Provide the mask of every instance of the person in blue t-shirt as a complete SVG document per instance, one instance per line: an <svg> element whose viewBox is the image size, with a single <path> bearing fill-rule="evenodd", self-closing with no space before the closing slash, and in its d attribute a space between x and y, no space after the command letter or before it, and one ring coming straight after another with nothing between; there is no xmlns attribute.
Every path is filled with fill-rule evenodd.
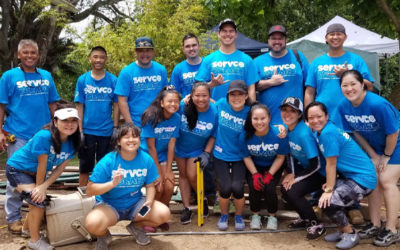
<svg viewBox="0 0 400 250"><path fill-rule="evenodd" d="M200 163L204 171L204 175L205 193L207 196L207 190L212 189L215 196L215 184L210 187L206 187L209 182L215 183L212 175L210 176L206 175L206 171L209 168L211 152L215 142L215 136L217 125L217 111L215 105L210 102L211 91L209 85L204 82L196 82L193 87L187 104L181 103L180 110L181 116L180 135L176 142L175 151L175 157L179 172L179 187L181 192L182 200L184 207L181 217L181 224L187 224L191 222L192 211L189 208L191 188L196 191L197 189L197 173L195 160L199 157L201 162ZM204 203L204 215L208 215L208 205L206 197Z"/></svg>
<svg viewBox="0 0 400 250"><path fill-rule="evenodd" d="M186 57L186 59L175 66L171 74L170 80L170 84L175 86L176 90L181 93L183 97L184 97L190 94L192 89L193 84L195 81L195 77L200 67L203 59L199 56L200 46L198 39L194 34L189 33L184 36L182 42L183 46L182 49Z"/></svg>
<svg viewBox="0 0 400 250"><path fill-rule="evenodd" d="M170 212L168 208L160 202L154 200L155 196L155 182L158 177L158 172L153 160L147 153L140 149L140 129L131 123L125 123L116 131L115 150L109 153L100 160L95 167L88 183L86 193L89 195L96 195L96 204L93 210L87 215L85 224L88 232L97 236L96 249L108 249L107 245L112 242L112 238L108 228L114 225L121 220L129 220L132 222L126 226L129 233L135 237L136 241L139 245L148 245L151 241L143 229L144 226L157 226L167 221L170 217ZM146 196L143 196L141 189L145 185L146 192Z"/></svg>
<svg viewBox="0 0 400 250"><path fill-rule="evenodd" d="M337 113L337 109L338 105L344 98L339 85L339 79L344 71L354 69L360 71L364 78L364 82L368 87L368 89L372 90L372 82L374 81L364 60L358 55L344 50L343 45L347 37L345 27L341 24L335 23L328 26L325 38L329 48L328 53L317 58L311 63L305 84L306 88L304 99L305 106L314 101L318 101L324 103L327 107L330 115L330 119L338 126L341 126L341 117Z"/></svg>
<svg viewBox="0 0 400 250"><path fill-rule="evenodd" d="M278 209L278 199L276 191L276 187L280 180L282 175L282 166L285 160L285 155L289 153L289 145L287 139L282 139L278 137L279 132L278 128L270 125L271 115L268 107L264 104L255 102L251 107L245 122L244 131L241 136L245 137L244 151L245 157L243 160L248 170L246 174L249 191L250 209L253 215L250 224L250 229L255 230L260 230L262 226L260 212L262 205L262 198L264 198L267 205L268 216L268 220L266 229L273 230L278 230L278 222L275 215Z"/></svg>
<svg viewBox="0 0 400 250"><path fill-rule="evenodd" d="M315 135L320 149L326 160L326 183L322 185L324 191L319 200L319 207L324 208L326 213L330 219L334 221L339 227L337 232L327 235L324 239L329 242L337 242L336 247L340 249L350 249L359 243L360 239L359 235L350 224L346 216L344 208L350 206L355 202L359 202L376 188L377 182L377 176L375 171L375 167L367 155L351 137L348 133L344 132L339 128L330 122L326 106L320 102L313 102L305 109L305 117L308 122L310 127L315 131ZM321 230L320 225L314 225L308 229L309 233Z"/></svg>
<svg viewBox="0 0 400 250"><path fill-rule="evenodd" d="M303 82L306 80L308 68L308 62L304 55L300 51L296 51L298 58L296 56L293 50L287 49L286 44L287 37L286 30L282 25L275 25L270 28L268 35L268 44L270 48L270 52L259 56L253 60L257 69L260 80L256 85L256 89L259 91L258 100L259 101L267 105L271 113L271 124L280 124L282 123L279 106L286 97L296 97L303 101Z"/></svg>
<svg viewBox="0 0 400 250"><path fill-rule="evenodd" d="M175 146L176 140L179 136L180 120L180 116L177 112L179 109L179 105L181 97L180 93L175 90L174 86L165 86L162 90L151 104L145 111L142 116L142 139L141 148L150 154L154 161L157 167L159 176L155 182L156 190L156 194L155 199L160 201L168 206L172 196L175 182L172 168L172 164L174 157ZM165 223L159 226L164 230L169 230L169 225ZM149 227L145 229L151 230Z"/></svg>
<svg viewBox="0 0 400 250"><path fill-rule="evenodd" d="M400 139L399 135L400 121L400 115L398 110L385 99L375 94L364 89L363 77L357 70L350 70L343 73L340 82L341 89L346 99L339 105L338 112L343 118L342 120L344 129L353 131L355 139L368 154L375 166L378 177L378 186L369 197L369 209L371 221L359 234L361 238L370 238L376 236L374 244L380 246L388 246L399 241L399 235L396 229L397 219L400 203L400 193L397 187L397 182L400 177ZM386 207L386 221L385 228L381 231L381 205L383 201Z"/></svg>
<svg viewBox="0 0 400 250"><path fill-rule="evenodd" d="M92 48L89 56L89 60L93 69L79 77L76 85L74 102L76 103L78 112L81 118L79 122L82 142L82 146L79 153L80 162L79 167L80 172L79 177L79 186L86 186L88 182L89 174L93 169L95 164L111 149L110 144L111 137L113 130L117 128L119 119L119 113L117 101L117 95L113 95L117 79L114 75L106 71L104 67L107 60L107 52L102 46L97 46Z"/></svg>
<svg viewBox="0 0 400 250"><path fill-rule="evenodd" d="M242 214L245 201L244 194L244 186L246 170L243 160L245 156L243 151L244 137L239 136L243 130L247 114L250 108L247 104L248 100L248 90L246 84L243 80L235 80L230 82L228 92L226 97L216 102L218 122L215 145L213 150L214 162L214 167L217 181L219 188L219 202L221 210L221 216L217 225L219 230L228 230L228 212L230 197L233 196L235 208L235 230L240 231L245 230L245 224L243 220Z"/></svg>
<svg viewBox="0 0 400 250"><path fill-rule="evenodd" d="M30 235L30 239L27 246L31 249L54 249L40 235L40 227L44 215L47 198L46 193L48 188L61 174L78 149L80 142L80 134L78 128L78 122L79 118L78 113L73 104L59 104L56 108L52 122L46 125L38 132L21 148L12 155L8 160L6 164L6 174L11 186L15 189L28 204L29 210L25 221L23 230L25 235ZM46 179L46 175L48 171L52 171L51 175Z"/></svg>
<svg viewBox="0 0 400 250"><path fill-rule="evenodd" d="M321 189L325 181L325 163L323 158L318 149L318 145L312 132L308 126L303 122L303 105L300 99L295 97L287 97L280 106L282 119L285 124L288 128L288 137L290 148L290 153L286 170L286 174L282 182L281 193L284 198L296 211L299 214L300 218L289 224L288 228L305 228L314 225L320 225L320 230L313 232L315 233L308 232L306 236L309 240L317 238L326 231L323 225L321 224L310 203L304 196L308 194Z"/></svg>
<svg viewBox="0 0 400 250"><path fill-rule="evenodd" d="M225 98L228 90L229 83L234 80L243 80L246 84L248 88L248 93L250 101L256 101L255 83L259 80L254 63L250 56L236 49L235 41L238 35L235 21L229 19L225 19L219 23L218 37L220 42L220 47L218 51L216 51L205 57L195 78L196 81L208 82L213 91L211 96L213 100L217 101L222 98Z"/></svg>
<svg viewBox="0 0 400 250"><path fill-rule="evenodd" d="M56 101L60 100L55 84L50 73L37 67L39 59L39 50L36 42L29 39L24 39L19 42L17 55L20 63L17 67L7 71L3 74L0 80L0 151L7 150L7 157L10 158L12 154L25 145L30 138L41 128L51 120L51 114L54 110ZM9 231L20 234L22 227L21 219L22 217L20 212L22 204L20 197L7 182L6 191L6 200L4 208ZM4 117L7 112L7 117L3 126Z"/></svg>
<svg viewBox="0 0 400 250"><path fill-rule="evenodd" d="M138 37L135 42L135 52L137 61L133 62L120 71L115 89L115 94L118 95L118 104L120 111L126 122L133 122L136 126L141 126L141 118L142 114L149 106L164 86L168 85L168 81L166 68L162 65L152 60L154 57L154 48L153 41L147 37Z"/></svg>

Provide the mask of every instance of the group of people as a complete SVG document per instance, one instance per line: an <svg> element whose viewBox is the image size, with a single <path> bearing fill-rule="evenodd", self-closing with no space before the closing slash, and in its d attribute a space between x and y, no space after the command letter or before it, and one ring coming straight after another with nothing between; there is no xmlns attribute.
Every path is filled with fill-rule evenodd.
<svg viewBox="0 0 400 250"><path fill-rule="evenodd" d="M87 195L96 195L96 205L86 218L86 229L97 238L96 249L106 249L112 239L108 228L121 220L131 220L127 229L141 246L151 242L146 232L155 232L157 227L168 231L170 214L168 207L175 183L172 164L175 160L179 170L179 184L183 206L181 224L191 223L192 212L189 206L192 193L197 190L195 161L199 161L205 175L205 215L208 210L207 198L217 195L221 213L217 226L219 230L227 230L229 226L229 208L232 199L235 208L234 229L240 231L246 228L242 215L245 202L244 185L248 183L251 215L250 230L263 229L261 212L265 202L267 207L266 228L270 230L278 229L277 211L278 207L277 185L281 182L282 197L298 212L300 218L289 224L289 228L307 228L307 239L316 239L325 234L326 230L305 195L312 193L329 218L338 225L338 231L324 236L327 242L336 242L339 249L353 248L363 238L374 238L374 245L388 246L400 240L396 228L400 197L396 184L400 176L400 114L387 100L371 92L373 80L362 58L343 49L346 33L344 25L334 23L328 27L325 38L330 52L316 59L309 65L301 51L286 49L286 29L280 25L272 26L268 33L269 52L254 59L236 49L237 25L232 19L220 21L218 34L220 49L203 58L199 56L200 45L196 35L188 34L182 39L182 48L186 59L174 67L169 82L165 67L154 61L154 43L149 37L138 37L135 42L136 61L123 68L118 77L106 71L107 51L101 46L94 47L88 56L93 69L79 77L76 86L74 104L61 101L50 74L36 67L39 57L38 46L33 40L21 40L18 49L19 66L4 73L0 82L0 122L7 115L0 138L0 150L8 150L6 172L8 180L5 209L10 231L30 236L28 247L35 249L53 249L41 236L39 230L45 207L47 189L61 173L76 151L80 160L79 186L87 186ZM358 232L354 229L346 215L346 208L357 206L362 199L368 196L371 222ZM20 210L22 198L29 204L29 212L22 226ZM384 200L386 208L386 224L381 222L380 209ZM145 197L140 190L144 185L146 192ZM121 114L125 123L119 122Z"/></svg>

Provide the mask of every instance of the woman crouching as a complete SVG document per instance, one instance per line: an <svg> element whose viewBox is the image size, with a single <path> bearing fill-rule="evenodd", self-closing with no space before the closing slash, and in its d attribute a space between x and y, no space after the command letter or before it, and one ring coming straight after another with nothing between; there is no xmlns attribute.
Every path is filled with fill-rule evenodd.
<svg viewBox="0 0 400 250"><path fill-rule="evenodd" d="M96 165L87 185L87 195L96 195L96 204L94 209L87 215L86 222L86 227L89 232L97 236L97 240L96 249L107 249L107 245L111 242L111 234L107 228L114 225L121 220L131 220L131 223L126 227L129 233L136 238L136 242L140 245L146 245L150 243L150 239L143 230L143 226L157 226L168 221L170 214L168 207L158 201L154 201L155 193L155 187L154 183L158 177L158 173L157 168L152 158L146 153L139 149L140 143L140 129L131 123L120 126L116 143L115 151L109 153ZM141 189L144 185L146 188L146 197L142 196Z"/></svg>

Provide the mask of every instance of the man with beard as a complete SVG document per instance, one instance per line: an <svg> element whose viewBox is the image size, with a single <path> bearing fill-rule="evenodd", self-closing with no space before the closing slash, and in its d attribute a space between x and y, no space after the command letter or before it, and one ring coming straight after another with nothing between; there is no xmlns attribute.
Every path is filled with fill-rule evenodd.
<svg viewBox="0 0 400 250"><path fill-rule="evenodd" d="M271 113L271 120L272 124L282 124L281 116L279 107L284 99L288 97L296 97L303 101L303 82L306 78L308 69L308 62L304 55L300 52L291 50L286 48L286 41L287 35L285 27L281 25L275 25L270 28L268 35L268 44L270 48L270 52L257 57L254 61L260 78L256 88L259 92L258 100L267 105Z"/></svg>
<svg viewBox="0 0 400 250"><path fill-rule="evenodd" d="M171 75L170 84L175 86L175 88L182 94L183 98L191 92L195 77L200 67L203 59L199 56L200 46L198 39L194 34L188 33L183 37L182 42L182 49L186 57L186 59L175 66L173 70Z"/></svg>

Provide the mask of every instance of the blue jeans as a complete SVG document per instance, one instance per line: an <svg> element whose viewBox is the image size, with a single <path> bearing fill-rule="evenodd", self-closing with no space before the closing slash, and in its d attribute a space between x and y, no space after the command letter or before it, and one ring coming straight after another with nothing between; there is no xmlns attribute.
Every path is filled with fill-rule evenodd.
<svg viewBox="0 0 400 250"><path fill-rule="evenodd" d="M6 214L6 219L7 223L12 223L18 221L20 221L22 217L21 214L22 201L19 193L15 191L15 187L11 186L9 182L10 181L7 181L6 190L6 197L4 209ZM13 144L9 144L7 151L8 158L10 158L14 152L15 152L22 147L27 143L27 140L21 139L22 138L17 138L16 142Z"/></svg>

